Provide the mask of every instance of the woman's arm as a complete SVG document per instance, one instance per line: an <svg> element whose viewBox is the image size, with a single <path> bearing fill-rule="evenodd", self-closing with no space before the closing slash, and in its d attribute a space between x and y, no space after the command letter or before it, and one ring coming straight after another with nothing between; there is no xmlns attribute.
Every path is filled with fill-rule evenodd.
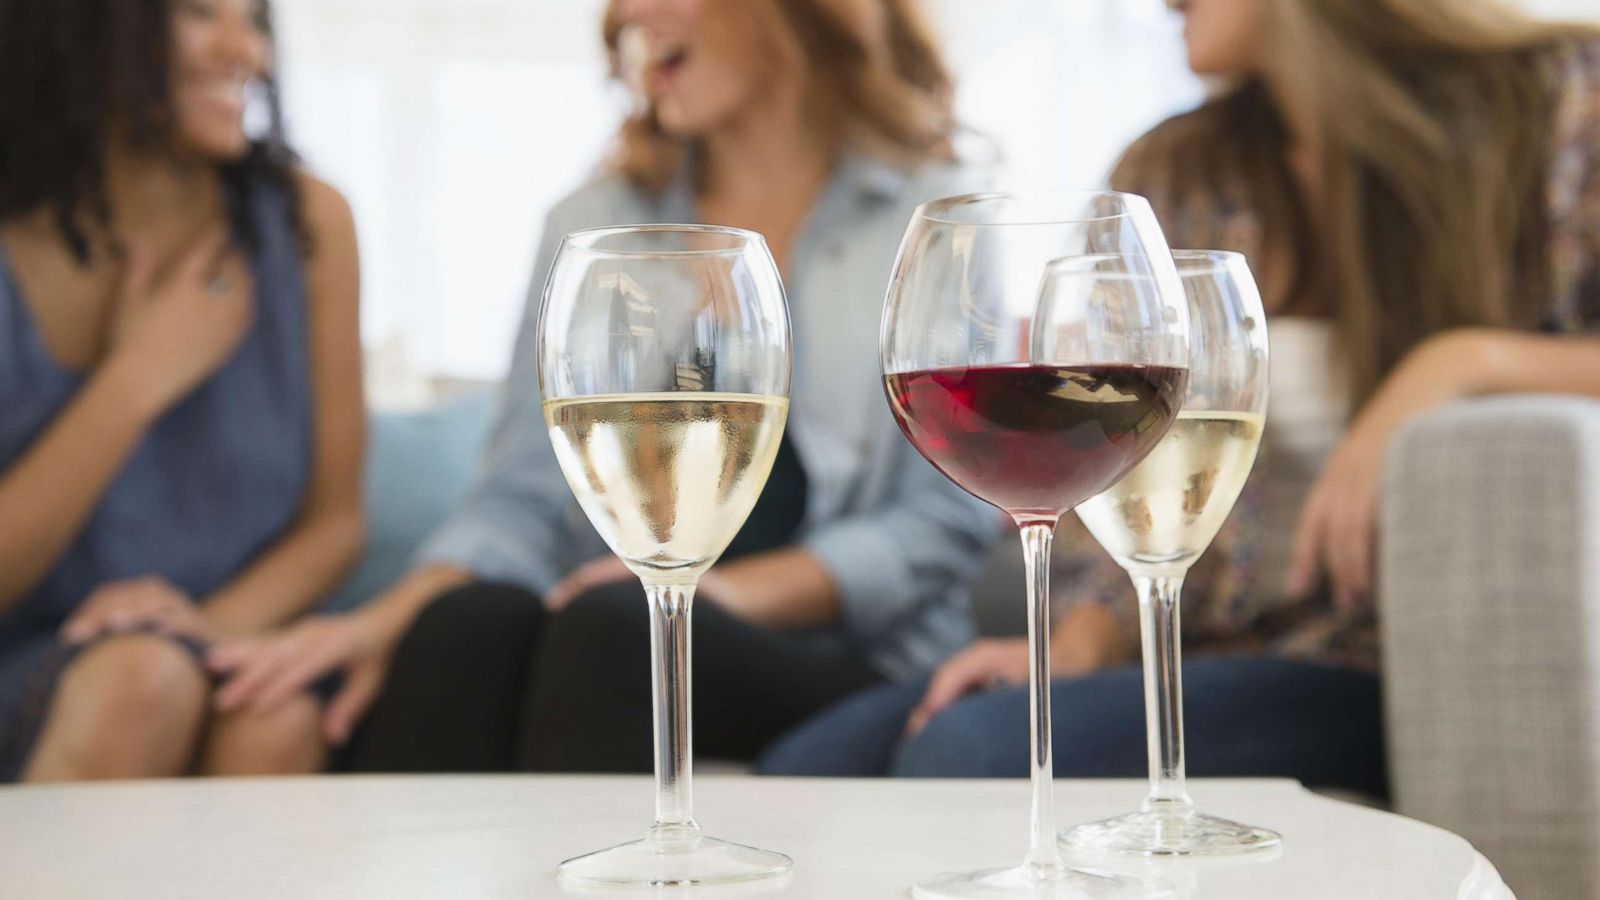
<svg viewBox="0 0 1600 900"><path fill-rule="evenodd" d="M84 526L90 514L161 410L140 396L118 361L99 367L82 390L14 466L0 478L0 521L8 524L0 530L0 613L17 601L53 567Z"/></svg>
<svg viewBox="0 0 1600 900"><path fill-rule="evenodd" d="M776 629L802 629L828 626L837 622L841 613L839 590L834 578L818 558L806 549L795 547L751 555L713 568L701 578L699 593L705 598L715 602L745 621Z"/></svg>
<svg viewBox="0 0 1600 900"><path fill-rule="evenodd" d="M899 448L898 475L878 507L824 524L799 545L752 555L715 566L701 578L696 595L717 604L747 622L784 631L843 625L857 633L872 636L931 593L966 580L974 574L991 539L998 533L998 516L987 506L954 487L906 446ZM578 568L545 594L546 607L556 610L592 587L634 577L619 560L609 554Z"/></svg>
<svg viewBox="0 0 1600 900"><path fill-rule="evenodd" d="M1460 374L1460 389L1463 397L1506 393L1558 393L1600 396L1600 337L1577 335L1552 335L1496 329L1464 329L1440 335L1432 352L1444 356L1444 364Z"/></svg>
<svg viewBox="0 0 1600 900"><path fill-rule="evenodd" d="M213 629L224 634L245 634L278 625L311 606L353 564L363 544L362 470L365 423L359 331L359 263L354 224L347 203L333 188L305 174L299 178L312 240L306 271L309 344L314 427L313 471L307 497L292 528L235 579L210 597L202 612Z"/></svg>
<svg viewBox="0 0 1600 900"><path fill-rule="evenodd" d="M1000 528L994 510L956 488L905 446L897 447L896 477L878 507L819 526L798 546L752 555L715 567L700 580L699 595L751 623L778 629L807 629L841 624L858 635L874 637L930 594L969 579L981 563L983 553ZM602 559L576 572L550 593L564 600L594 583L623 578L626 571ZM601 574L596 578L586 578L591 569Z"/></svg>
<svg viewBox="0 0 1600 900"><path fill-rule="evenodd" d="M1600 397L1600 337L1550 335L1474 327L1441 333L1420 345L1394 371L1358 416L1309 494L1300 517L1285 589L1296 596L1310 591L1325 572L1339 604L1348 608L1365 601L1372 593L1378 505L1377 486L1383 456L1399 426L1419 415L1459 399L1503 393L1566 393Z"/></svg>
<svg viewBox="0 0 1600 900"><path fill-rule="evenodd" d="M238 254L227 249L225 233L205 234L168 273L158 272L152 253L136 242L130 242L127 266L115 299L111 350L75 397L14 464L0 476L0 614L13 605L57 564L153 423L230 357L249 327L253 308L247 270ZM210 290L215 283L232 286L225 294Z"/></svg>

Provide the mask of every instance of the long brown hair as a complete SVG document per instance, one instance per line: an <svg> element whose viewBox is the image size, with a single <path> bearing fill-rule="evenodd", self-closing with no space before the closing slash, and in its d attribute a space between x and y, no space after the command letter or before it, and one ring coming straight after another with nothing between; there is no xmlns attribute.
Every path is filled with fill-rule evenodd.
<svg viewBox="0 0 1600 900"><path fill-rule="evenodd" d="M1264 242L1282 242L1292 270L1289 296L1337 322L1358 397L1369 397L1388 370L1427 336L1447 328L1471 325L1528 327L1549 283L1545 190L1555 98L1552 48L1600 35L1594 28L1538 22L1492 0L1266 0L1265 24L1273 91L1257 78L1152 132L1125 156L1112 180L1132 190L1148 188L1168 207L1180 209L1216 184L1225 185L1259 215ZM1320 230L1304 209L1289 162L1290 133L1278 102L1292 103L1320 132L1322 160Z"/></svg>
<svg viewBox="0 0 1600 900"><path fill-rule="evenodd" d="M953 82L917 0L719 0L738 3L759 21L779 58L798 65L809 81L812 101L837 138L904 164L954 156ZM690 142L664 132L652 108L646 106L622 123L610 165L636 183L650 189L661 189L679 170ZM620 23L616 14L617 0L611 0L602 26L614 76L621 77Z"/></svg>

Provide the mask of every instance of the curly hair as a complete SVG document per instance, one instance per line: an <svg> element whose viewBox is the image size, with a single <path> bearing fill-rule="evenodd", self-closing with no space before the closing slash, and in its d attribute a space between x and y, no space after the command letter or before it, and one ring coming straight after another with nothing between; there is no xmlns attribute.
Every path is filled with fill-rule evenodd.
<svg viewBox="0 0 1600 900"><path fill-rule="evenodd" d="M0 0L0 223L48 207L66 245L82 265L90 262L89 224L110 231L113 218L106 182L107 150L113 141L126 141L133 150L158 147L170 139L172 123L170 80L171 0ZM280 188L288 199L297 232L305 236L294 174L295 155L286 142L276 80L263 79L270 117L266 133L253 141L245 156L219 165L232 226L247 244L254 244L248 186L262 178ZM263 29L271 39L269 0L260 0Z"/></svg>
<svg viewBox="0 0 1600 900"><path fill-rule="evenodd" d="M842 141L870 149L893 161L913 165L931 159L954 159L954 85L918 0L739 0L742 10L755 17L773 43L774 54L798 61L817 96L842 130ZM675 174L691 142L667 133L658 122L654 108L648 105L622 123L609 163L635 184L659 191ZM601 29L614 77L622 79L621 24L617 0L610 0Z"/></svg>

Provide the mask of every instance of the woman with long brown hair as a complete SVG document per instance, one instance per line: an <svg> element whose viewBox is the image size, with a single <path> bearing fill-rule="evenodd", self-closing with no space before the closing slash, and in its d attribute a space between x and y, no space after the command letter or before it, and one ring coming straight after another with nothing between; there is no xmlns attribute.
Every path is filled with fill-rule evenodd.
<svg viewBox="0 0 1600 900"><path fill-rule="evenodd" d="M1204 106L1160 125L1128 151L1111 178L1116 187L1150 196L1172 246L1245 252L1263 287L1273 344L1273 395L1261 457L1230 522L1189 578L1185 601L1186 693L1195 735L1191 772L1214 775L1281 775L1382 793L1384 781L1373 567L1380 463L1397 429L1418 415L1463 397L1510 392L1600 393L1600 47L1600 30L1540 23L1488 0L1173 0L1183 13L1190 67L1230 85ZM1026 761L983 737L1001 727L1025 728L1026 696L1014 688L965 696L998 682L1026 680L1026 650L1019 641L981 641L946 664L924 692L911 687L858 700L784 743L766 762L773 772L893 769L904 774L1024 774ZM1060 558L1067 611L1055 630L1056 708L1062 712L1057 769L1063 775L1141 776L1143 730L1139 672L1122 666L1137 653L1138 629L1126 578L1080 530ZM900 741L908 719L915 739Z"/></svg>
<svg viewBox="0 0 1600 900"><path fill-rule="evenodd" d="M950 80L913 0L614 0L603 29L616 72L640 99L601 175L551 212L493 446L473 495L424 547L417 569L371 606L347 617L312 620L273 641L244 644L218 654L224 707L271 704L329 671L347 676L325 720L329 735L341 741L384 681L388 683L351 751L350 765L364 769L495 769L648 771L651 764L647 610L636 581L583 521L556 464L537 396L533 321L546 272L562 234L581 228L644 222L692 222L738 226L764 233L785 276L797 341L788 433L764 495L722 562L702 579L695 617L697 741L707 755L751 759L769 739L835 699L883 680L915 677L971 638L962 586L994 530L992 517L914 456L883 411L875 346L882 291L905 221L918 202L971 189L974 176L953 160Z"/></svg>

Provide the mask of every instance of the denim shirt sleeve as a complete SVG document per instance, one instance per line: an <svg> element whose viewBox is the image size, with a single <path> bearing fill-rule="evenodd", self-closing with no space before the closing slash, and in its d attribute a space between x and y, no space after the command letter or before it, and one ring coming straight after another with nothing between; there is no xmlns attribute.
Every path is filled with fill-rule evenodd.
<svg viewBox="0 0 1600 900"><path fill-rule="evenodd" d="M891 456L893 469L884 498L871 509L824 524L808 534L804 546L820 560L837 584L846 632L860 641L871 642L894 630L895 624L911 615L919 605L942 598L954 587L967 584L981 567L985 551L1002 530L998 511L955 487L902 440Z"/></svg>
<svg viewBox="0 0 1600 900"><path fill-rule="evenodd" d="M517 584L538 593L546 592L561 579L561 552L569 540L569 509L571 496L556 459L543 417L537 376L536 329L544 284L561 239L568 230L558 207L546 220L524 315L516 342L509 374L502 386L497 422L478 476L467 497L426 541L418 555L418 564L448 564L468 569L479 579Z"/></svg>
<svg viewBox="0 0 1600 900"><path fill-rule="evenodd" d="M835 518L818 521L802 538L802 544L829 571L839 592L843 629L853 642L930 666L972 633L966 587L982 566L986 550L1001 533L999 511L955 486L917 453L893 423L892 414L880 398L876 420L884 446L856 486L866 501ZM897 244L916 203L988 188L988 169L966 165L933 165L897 179L885 179L879 195L888 197L871 214L888 239L866 241L848 255L851 271L844 280L854 283L882 285L890 273ZM858 389L853 382L835 381L824 393ZM884 171L876 166L867 171L874 180Z"/></svg>

